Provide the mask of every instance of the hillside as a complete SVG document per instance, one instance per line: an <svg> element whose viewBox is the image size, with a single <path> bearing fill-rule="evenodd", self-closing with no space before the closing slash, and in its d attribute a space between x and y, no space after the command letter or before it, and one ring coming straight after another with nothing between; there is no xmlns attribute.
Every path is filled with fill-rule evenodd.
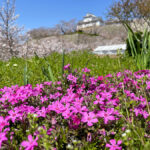
<svg viewBox="0 0 150 150"><path fill-rule="evenodd" d="M67 52L73 51L73 50L92 49L96 48L98 46L102 45L121 44L125 42L126 36L126 32L123 26L121 25L114 24L112 25L108 25L102 26L93 30L92 32L96 32L95 31L99 34L98 35L85 33L77 33L65 35L59 35L51 36L43 38L35 39L29 39L31 40L20 47L19 46L19 51L18 56L21 57L31 57L35 55L35 53L39 56L41 57L49 55L51 52L55 51L60 52L63 50L65 50ZM8 54L4 53L4 54L0 56L4 56L0 59L5 59L6 60L11 57L6 55Z"/></svg>

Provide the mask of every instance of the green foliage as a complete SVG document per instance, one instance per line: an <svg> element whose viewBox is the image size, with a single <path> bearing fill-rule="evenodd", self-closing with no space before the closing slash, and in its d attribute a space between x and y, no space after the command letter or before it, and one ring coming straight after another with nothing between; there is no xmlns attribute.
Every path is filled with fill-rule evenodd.
<svg viewBox="0 0 150 150"><path fill-rule="evenodd" d="M144 33L138 32L140 33L134 33L133 31L128 24L125 24L126 28L127 26L128 32L127 47L129 55L131 55L134 59L138 70L149 69L150 67L150 31L149 33L147 29L145 29Z"/></svg>
<svg viewBox="0 0 150 150"><path fill-rule="evenodd" d="M24 85L27 85L28 83L28 76L27 72L28 70L27 61L24 68Z"/></svg>
<svg viewBox="0 0 150 150"><path fill-rule="evenodd" d="M90 69L91 69L91 74L97 76L103 75L112 74L116 72L123 71L127 69L135 71L135 65L132 59L132 58L125 57L121 56L116 57L106 56L101 57L97 55L90 53L87 51L74 51L70 53L66 53L64 56L63 55L56 52L53 53L49 56L44 59L45 58L39 58L38 56L25 60L21 58L13 58L9 61L8 62L4 62L0 61L0 88L7 86L15 85L17 84L21 86L25 83L23 78L28 79L28 83L32 84L34 86L39 83L46 81L54 81L58 80L62 73L62 64L63 66L62 60L65 59L65 61L64 65L71 64L74 70L75 68L80 69L86 67ZM25 66L27 61L27 69ZM17 66L13 65L17 63Z"/></svg>
<svg viewBox="0 0 150 150"><path fill-rule="evenodd" d="M64 73L64 69L65 57L65 51L63 49L62 58L62 78Z"/></svg>
<svg viewBox="0 0 150 150"><path fill-rule="evenodd" d="M47 80L51 81L55 82L55 78L52 71L51 66L47 59L45 57L45 62L47 65L47 69L43 68L45 69L42 69L43 75L44 75L49 79Z"/></svg>
<svg viewBox="0 0 150 150"><path fill-rule="evenodd" d="M135 44L136 51L139 55L141 53L142 45L141 40L142 42L142 32L136 32L133 34L131 34L131 36L133 40L134 46ZM131 55L132 57L132 52L135 53L133 55L137 54L136 53L132 51L132 48L130 45L130 41L128 37L126 41L127 45L127 51L130 57Z"/></svg>

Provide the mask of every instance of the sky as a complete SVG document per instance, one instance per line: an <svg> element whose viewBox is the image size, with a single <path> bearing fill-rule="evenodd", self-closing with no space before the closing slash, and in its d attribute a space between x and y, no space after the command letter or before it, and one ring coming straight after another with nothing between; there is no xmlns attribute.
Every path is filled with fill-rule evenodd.
<svg viewBox="0 0 150 150"><path fill-rule="evenodd" d="M35 28L44 27L53 27L61 21L61 20L68 21L72 19L76 19L77 21L82 20L86 13L91 13L97 16L105 17L106 15L107 10L111 4L114 0L16 0L16 14L20 15L16 23L20 26L24 26L26 30L30 30Z"/></svg>

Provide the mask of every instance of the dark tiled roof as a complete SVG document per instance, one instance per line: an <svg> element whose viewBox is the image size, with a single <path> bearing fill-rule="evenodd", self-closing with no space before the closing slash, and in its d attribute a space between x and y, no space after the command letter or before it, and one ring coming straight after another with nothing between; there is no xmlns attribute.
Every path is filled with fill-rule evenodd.
<svg viewBox="0 0 150 150"><path fill-rule="evenodd" d="M86 18L90 18L88 17L93 18L97 18L94 16L91 15L83 17Z"/></svg>

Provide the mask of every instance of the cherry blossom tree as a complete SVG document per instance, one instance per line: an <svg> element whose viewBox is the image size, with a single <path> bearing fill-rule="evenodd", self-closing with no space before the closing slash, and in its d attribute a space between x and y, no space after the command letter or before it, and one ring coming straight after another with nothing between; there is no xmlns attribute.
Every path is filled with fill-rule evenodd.
<svg viewBox="0 0 150 150"><path fill-rule="evenodd" d="M22 27L18 27L17 23L16 25L16 19L20 16L15 14L15 0L4 0L1 7L0 8L0 44L1 52L2 50L4 54L9 53L11 57L12 56L15 56L17 53L17 47L22 39L22 33L23 29ZM1 53L2 55L2 52Z"/></svg>

